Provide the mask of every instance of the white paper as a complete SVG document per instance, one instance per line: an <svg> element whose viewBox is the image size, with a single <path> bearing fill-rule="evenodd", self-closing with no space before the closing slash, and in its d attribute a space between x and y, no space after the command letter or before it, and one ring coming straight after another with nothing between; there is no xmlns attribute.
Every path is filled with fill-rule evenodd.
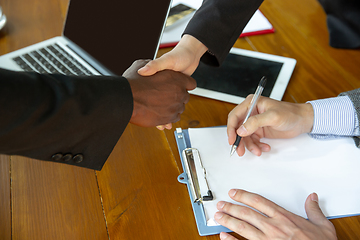
<svg viewBox="0 0 360 240"><path fill-rule="evenodd" d="M288 210L307 219L304 207L305 200L309 194L316 192L319 196L321 208L327 217L337 217L360 213L360 150L356 147L352 138L345 138L334 140L316 140L304 134L292 139L262 139L272 147L271 152L263 153L260 158L247 151L243 157L239 157L236 153L230 158L230 146L227 140L226 127L189 129L189 134L192 147L199 150L203 166L206 170L209 187L213 192L215 200L210 202L203 202L209 226L215 224L213 217L217 211L216 203L222 200L235 203L228 195L228 191L233 188L238 188L257 193L267 198Z"/></svg>
<svg viewBox="0 0 360 240"><path fill-rule="evenodd" d="M161 41L161 44L176 43L180 41L182 33L183 33L188 23L194 14L194 12L172 26L165 28ZM244 29L242 33L257 32L255 31L270 30L274 28L264 15L258 10L257 10ZM202 4L202 0L173 0L172 7L180 3L187 5L197 10Z"/></svg>

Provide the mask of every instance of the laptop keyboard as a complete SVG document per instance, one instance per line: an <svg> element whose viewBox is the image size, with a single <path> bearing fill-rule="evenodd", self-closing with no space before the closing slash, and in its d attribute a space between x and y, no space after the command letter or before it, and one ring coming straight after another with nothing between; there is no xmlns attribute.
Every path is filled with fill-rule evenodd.
<svg viewBox="0 0 360 240"><path fill-rule="evenodd" d="M41 73L55 73L69 75L95 75L92 73L79 62L65 51L57 44L53 44L48 46L22 55L12 59L25 71L33 71Z"/></svg>

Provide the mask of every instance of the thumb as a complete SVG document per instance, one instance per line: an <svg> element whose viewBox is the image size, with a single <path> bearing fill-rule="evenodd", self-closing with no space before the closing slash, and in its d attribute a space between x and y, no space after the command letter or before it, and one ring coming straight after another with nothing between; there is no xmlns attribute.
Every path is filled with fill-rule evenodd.
<svg viewBox="0 0 360 240"><path fill-rule="evenodd" d="M166 57L164 56L157 59L153 60L149 62L144 66L138 70L138 74L142 75L143 76L150 76L156 73L165 69L171 69L173 68L171 63L169 62L171 61L166 61Z"/></svg>
<svg viewBox="0 0 360 240"><path fill-rule="evenodd" d="M307 198L305 204L305 210L309 220L313 223L317 225L323 225L325 219L326 223L328 221L324 214L322 212L319 206L319 204L318 195L315 193L311 193Z"/></svg>
<svg viewBox="0 0 360 240"><path fill-rule="evenodd" d="M197 87L197 83L195 79L189 76L185 75L186 76L188 80L186 86L186 90L188 91L193 90Z"/></svg>
<svg viewBox="0 0 360 240"><path fill-rule="evenodd" d="M246 122L242 125L241 125L237 131L237 134L240 136L244 137L248 136L252 134L258 129L264 127L273 125L272 124L272 118L268 111L261 114L254 115L248 118Z"/></svg>

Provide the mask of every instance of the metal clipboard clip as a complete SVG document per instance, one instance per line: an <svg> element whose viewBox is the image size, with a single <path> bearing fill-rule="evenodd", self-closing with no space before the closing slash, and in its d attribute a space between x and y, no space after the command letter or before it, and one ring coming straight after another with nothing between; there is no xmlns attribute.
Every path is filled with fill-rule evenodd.
<svg viewBox="0 0 360 240"><path fill-rule="evenodd" d="M193 201L199 203L206 201L210 201L214 199L212 192L209 187L209 185L206 176L206 169L203 167L199 152L196 148L187 148L182 151L183 158L184 160L186 173L188 177L191 192Z"/></svg>
<svg viewBox="0 0 360 240"><path fill-rule="evenodd" d="M175 134L175 138L178 148L180 158L183 169L183 172L178 177L178 181L186 185L191 202L191 206L193 210L196 223L200 236L204 236L218 234L221 232L230 232L231 230L220 225L216 226L208 226L208 222L209 216L207 216L204 206L207 202L216 199L216 194L210 190L211 182L211 171L208 174L202 163L207 163L201 160L200 156L200 152L197 148L192 148L188 132L188 130L183 130L180 128L176 128Z"/></svg>

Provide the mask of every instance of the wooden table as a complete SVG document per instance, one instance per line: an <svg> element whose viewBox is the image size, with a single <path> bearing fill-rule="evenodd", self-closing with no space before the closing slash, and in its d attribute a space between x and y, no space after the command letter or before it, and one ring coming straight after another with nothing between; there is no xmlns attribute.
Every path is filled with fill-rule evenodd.
<svg viewBox="0 0 360 240"><path fill-rule="evenodd" d="M145 128L129 125L103 168L100 172L71 166L34 160L17 156L0 155L0 239L6 240L29 239L67 239L112 239L218 239L218 236L200 237L197 231L186 187L177 182L177 176L183 171L172 131L161 132L155 128ZM360 50L344 50L331 48L328 44L328 34L323 10L316 0L267 0L260 8L276 29L276 33L239 39L236 43L235 47L283 56L295 58L298 62L283 99L290 102L303 102L314 99L336 96L338 93L360 87ZM67 8L68 0L2 0L0 4L8 18L8 24L0 33L0 55L60 34ZM174 127L206 127L226 124L227 115L234 105L192 95L180 120ZM360 239L360 216L333 220L340 240ZM166 49L159 51L160 55L170 49Z"/></svg>

